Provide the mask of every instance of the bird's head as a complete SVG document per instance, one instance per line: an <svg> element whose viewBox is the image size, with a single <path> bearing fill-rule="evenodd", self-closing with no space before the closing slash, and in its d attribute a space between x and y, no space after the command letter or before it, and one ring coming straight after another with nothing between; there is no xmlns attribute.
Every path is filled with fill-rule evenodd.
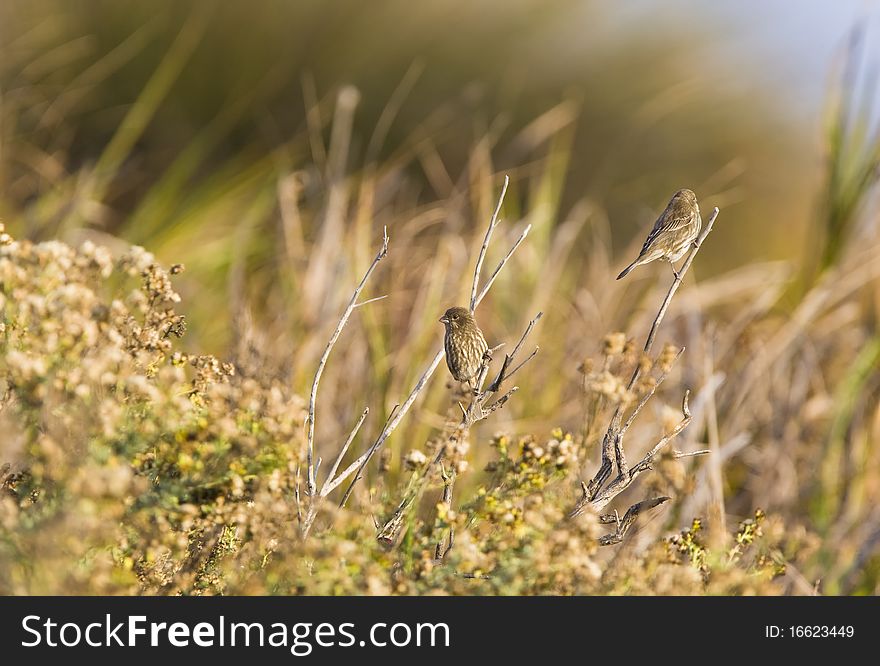
<svg viewBox="0 0 880 666"><path fill-rule="evenodd" d="M684 188L677 191L673 196L673 201L676 201L693 205L697 205L697 198L695 194L692 190Z"/></svg>
<svg viewBox="0 0 880 666"><path fill-rule="evenodd" d="M439 320L442 323L449 329L456 330L474 321L473 315L466 308L460 307L452 307L447 310Z"/></svg>

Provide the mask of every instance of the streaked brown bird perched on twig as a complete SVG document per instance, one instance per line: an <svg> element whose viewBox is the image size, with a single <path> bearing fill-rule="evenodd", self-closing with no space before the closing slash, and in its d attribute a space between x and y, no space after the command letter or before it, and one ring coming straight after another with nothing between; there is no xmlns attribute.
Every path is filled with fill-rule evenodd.
<svg viewBox="0 0 880 666"><path fill-rule="evenodd" d="M445 325L444 347L447 366L454 379L460 382L466 382L474 389L478 388L474 384L483 362L484 355L488 349L486 341L472 314L468 309L461 307L452 307L447 310L439 321Z"/></svg>
<svg viewBox="0 0 880 666"><path fill-rule="evenodd" d="M677 279L679 275L675 268L675 264L686 252L699 235L702 222L695 193L689 189L681 189L675 193L666 208L656 221L644 244L638 257L617 276L618 280L624 277L635 267L658 259L662 259L669 262Z"/></svg>

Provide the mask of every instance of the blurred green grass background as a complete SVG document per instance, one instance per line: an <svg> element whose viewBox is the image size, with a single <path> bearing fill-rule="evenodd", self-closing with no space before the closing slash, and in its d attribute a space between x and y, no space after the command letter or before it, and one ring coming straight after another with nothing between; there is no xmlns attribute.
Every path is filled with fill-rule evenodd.
<svg viewBox="0 0 880 666"><path fill-rule="evenodd" d="M719 268L729 268L756 254L752 238L761 238L761 257L794 257L803 251L814 181L819 171L816 130L783 92L757 83L746 62L723 55L733 38L722 14L683 2L638 13L596 2L423 2L417 10L403 2L264 2L232 3L47 2L3 3L2 77L5 109L4 214L26 207L28 234L45 237L76 226L94 226L139 242L183 235L185 211L237 190L246 200L274 177L318 160L306 113L322 105L327 111L339 86L354 85L361 95L352 122L349 166L356 172L371 163L418 151L404 171L422 201L448 196L466 167L474 144L488 137L497 169L521 168L536 159L535 146L565 127L566 167L553 184L563 213L586 195L607 209L618 244L638 233L669 192L687 183L707 205L723 205L733 218L723 230L726 251L711 256ZM80 192L82 205L33 208L35 197L49 189L65 199L84 169L96 183ZM329 141L327 112L311 127ZM444 168L433 174L424 165L435 151ZM554 107L557 111L523 135L522 130Z"/></svg>

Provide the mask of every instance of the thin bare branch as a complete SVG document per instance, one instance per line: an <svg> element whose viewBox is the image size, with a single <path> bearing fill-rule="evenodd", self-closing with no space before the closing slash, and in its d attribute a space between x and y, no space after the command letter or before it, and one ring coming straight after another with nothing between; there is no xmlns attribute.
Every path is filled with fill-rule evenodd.
<svg viewBox="0 0 880 666"><path fill-rule="evenodd" d="M488 350L484 353L482 362L475 382L473 387L474 395L477 396L482 392L482 388L487 376L492 358L491 354Z"/></svg>
<svg viewBox="0 0 880 666"><path fill-rule="evenodd" d="M354 484L359 478L362 471L370 457L377 447L377 442L374 441L370 448L356 460L352 463L340 474L328 484L327 489L328 494L344 482L346 478L356 470L357 472L354 479L344 495L339 507L342 508L350 495ZM386 421L386 426L396 415L400 406L395 404Z"/></svg>
<svg viewBox="0 0 880 666"><path fill-rule="evenodd" d="M376 297L355 304L353 308L358 308L371 303L382 300L386 299L388 296L388 294Z"/></svg>
<svg viewBox="0 0 880 666"><path fill-rule="evenodd" d="M531 229L532 225L528 224L520 236L511 248L505 257L501 261L478 296L475 303L474 308L481 302L502 270L513 254L526 238Z"/></svg>
<svg viewBox="0 0 880 666"><path fill-rule="evenodd" d="M499 374L490 386L490 391L497 391L504 380L510 376L527 362L537 353L537 349L533 352L531 356L521 363L513 372L507 373L508 368L537 323L543 315L543 312L539 312L529 323L523 334L511 353L506 355Z"/></svg>
<svg viewBox="0 0 880 666"><path fill-rule="evenodd" d="M590 504L597 510L601 510L613 499L629 487L640 474L651 469L654 459L661 450L687 427L692 419L688 406L689 390L684 397L682 408L683 418L673 429L670 433L664 435L654 447L635 465L625 474L620 474L604 489L599 493L591 497L587 496L586 501L582 499L571 513L570 518L581 514L586 504Z"/></svg>
<svg viewBox="0 0 880 666"><path fill-rule="evenodd" d="M363 410L359 419L351 431L346 441L340 451L324 483L320 492L321 497L325 497L329 494L328 485L333 479L337 471L340 464L347 452L369 412L369 406Z"/></svg>
<svg viewBox="0 0 880 666"><path fill-rule="evenodd" d="M689 391L685 391L682 408L683 418L670 433L661 438L657 444L647 453L641 461L632 468L631 476L634 476L645 469L649 468L654 458L669 442L688 426L691 419L691 415L688 404L689 396Z"/></svg>
<svg viewBox="0 0 880 666"><path fill-rule="evenodd" d="M642 398L627 420L620 429L620 436L622 437L633 423L638 414L644 407L659 387L665 380L669 372L674 365L685 350L683 346L676 354L671 363L668 369L662 372L646 394Z"/></svg>
<svg viewBox="0 0 880 666"><path fill-rule="evenodd" d="M303 521L302 510L300 473L300 467L298 464L296 471L295 478L294 495L297 512L297 518L298 522L302 527Z"/></svg>
<svg viewBox="0 0 880 666"><path fill-rule="evenodd" d="M509 185L509 177L505 175L503 186L495 209L491 219L475 265L474 279L473 280L469 305L471 313L475 311L477 303L477 294L480 275L487 250L493 233L495 228L500 222L498 217Z"/></svg>
<svg viewBox="0 0 880 666"><path fill-rule="evenodd" d="M314 450L315 410L320 380L330 354L344 327L356 306L357 300L367 281L380 261L387 255L389 239L387 233L387 228L383 228L383 244L361 281L354 291L350 300L337 325L320 359L311 388L307 421L308 432L307 437L307 480L306 491L309 496L313 496L316 489L316 483L315 479L317 470L313 464Z"/></svg>
<svg viewBox="0 0 880 666"><path fill-rule="evenodd" d="M673 451L673 459L681 459L691 457L701 456L710 454L713 452L709 449L700 450L691 452L687 452Z"/></svg>
<svg viewBox="0 0 880 666"><path fill-rule="evenodd" d="M415 500L417 495L409 493L401 502L392 516L380 530L376 537L379 542L386 546L392 546L396 541L399 535L409 508Z"/></svg>
<svg viewBox="0 0 880 666"><path fill-rule="evenodd" d="M541 348L536 346L529 356L527 357L504 377L504 379L509 379L519 370L536 356L540 349Z"/></svg>
<svg viewBox="0 0 880 666"><path fill-rule="evenodd" d="M369 412L369 408L365 408L361 416L350 433L346 441L343 445L326 479L320 492L317 496L310 496L307 513L304 519L300 517L301 532L303 539L307 538L316 518L321 505L330 491L329 487L340 464ZM317 474L321 459L319 458L315 466L315 474Z"/></svg>
<svg viewBox="0 0 880 666"><path fill-rule="evenodd" d="M486 415L490 414L498 409L504 405L507 401L515 392L519 390L519 386L513 386L500 398L496 401L485 408Z"/></svg>
<svg viewBox="0 0 880 666"><path fill-rule="evenodd" d="M604 546L613 545L621 542L625 535L635 522L637 518L642 511L648 510L660 505L671 499L670 497L663 496L642 501L635 504L629 508L621 520L616 510L614 514L606 514L599 517L600 523L612 523L616 524L616 531L603 536L599 539L599 543Z"/></svg>
<svg viewBox="0 0 880 666"><path fill-rule="evenodd" d="M441 461L441 477L444 483L442 498L441 502L445 506L447 510L451 509L454 484L455 482L455 470L447 471ZM442 539L436 544L435 551L435 561L442 561L445 556L450 552L454 545L454 526L449 528L449 533L444 549L444 540Z"/></svg>
<svg viewBox="0 0 880 666"><path fill-rule="evenodd" d="M531 333L537 323L543 316L543 312L539 311L533 319L531 319L524 332L516 345L510 355L511 357L515 357L517 355L525 341Z"/></svg>

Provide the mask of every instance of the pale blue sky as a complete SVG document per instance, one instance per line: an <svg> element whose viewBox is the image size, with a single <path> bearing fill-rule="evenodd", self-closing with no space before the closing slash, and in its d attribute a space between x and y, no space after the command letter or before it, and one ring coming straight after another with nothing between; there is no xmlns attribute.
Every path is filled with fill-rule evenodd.
<svg viewBox="0 0 880 666"><path fill-rule="evenodd" d="M851 29L858 23L866 28L866 51L869 65L880 65L880 0L624 0L601 16L604 25L590 36L598 47L595 35L607 45L619 40L619 31L676 30L678 25L686 24L708 37L708 43L701 45L701 57L708 57L726 65L737 74L721 80L721 85L742 87L744 93L753 86L778 90L780 94L790 96L793 104L802 105L806 118L815 119L821 115L828 90L832 65L841 54ZM577 24L568 27L569 42L577 42ZM596 21L596 12L589 12L589 20ZM579 47L589 49L590 45L581 43Z"/></svg>

